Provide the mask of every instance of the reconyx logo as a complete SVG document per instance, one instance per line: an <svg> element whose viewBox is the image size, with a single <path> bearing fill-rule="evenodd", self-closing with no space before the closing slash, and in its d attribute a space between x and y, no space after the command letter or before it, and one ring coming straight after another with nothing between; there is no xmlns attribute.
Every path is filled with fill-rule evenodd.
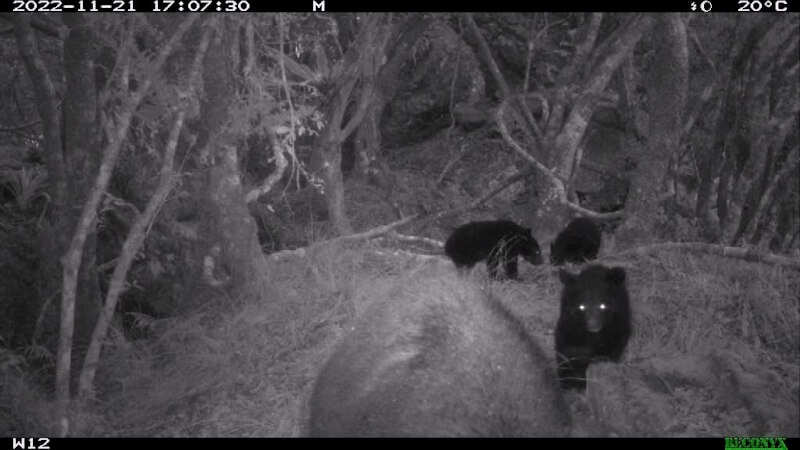
<svg viewBox="0 0 800 450"><path fill-rule="evenodd" d="M735 438L725 437L725 450L750 450L773 449L787 449L785 438Z"/></svg>

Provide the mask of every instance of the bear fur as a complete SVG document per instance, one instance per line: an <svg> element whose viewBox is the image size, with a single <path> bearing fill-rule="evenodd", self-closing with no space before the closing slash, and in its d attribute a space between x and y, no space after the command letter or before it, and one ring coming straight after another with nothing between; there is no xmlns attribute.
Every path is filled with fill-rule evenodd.
<svg viewBox="0 0 800 450"><path fill-rule="evenodd" d="M319 373L309 403L309 418L304 434L317 437L381 437L568 436L571 420L550 360L516 317L478 285L449 270L446 274L405 277L374 299L355 323L353 329L338 345Z"/></svg>
<svg viewBox="0 0 800 450"><path fill-rule="evenodd" d="M566 228L559 233L550 247L550 260L553 265L563 265L565 261L575 263L583 263L587 261L596 259L601 243L601 233L599 228L591 219L585 218L576 218L569 223Z"/></svg>
<svg viewBox="0 0 800 450"><path fill-rule="evenodd" d="M498 278L498 266L502 263L506 276L511 279L516 279L518 275L517 257L521 256L530 263L534 265L542 264L543 260L538 242L532 235L531 229L522 227L512 221L504 220L480 221L470 222L455 229L446 242L444 248L446 255L452 259L458 269L462 271L470 268L480 261L487 260L487 269L490 277Z"/></svg>
<svg viewBox="0 0 800 450"><path fill-rule="evenodd" d="M576 276L562 269L559 274L563 287L561 298L560 313L555 332L555 345L558 374L562 387L584 389L586 385L586 370L592 362L601 360L618 361L626 346L631 334L631 317L625 270L619 267L609 268L599 265L592 265L587 267Z"/></svg>

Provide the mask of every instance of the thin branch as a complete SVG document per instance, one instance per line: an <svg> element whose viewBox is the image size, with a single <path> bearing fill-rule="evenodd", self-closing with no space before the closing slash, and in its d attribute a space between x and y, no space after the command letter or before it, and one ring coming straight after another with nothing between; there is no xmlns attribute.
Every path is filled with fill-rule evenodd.
<svg viewBox="0 0 800 450"><path fill-rule="evenodd" d="M510 145L512 149L541 173L545 175L552 185L557 196L558 201L565 206L588 217L604 220L614 219L622 217L623 212L619 211L610 213L599 213L582 207L569 201L565 189L564 183L556 174L554 169L551 169L541 163L522 148L510 135L502 118L508 101L506 101L501 104L496 113L495 120L502 135L505 141Z"/></svg>
<svg viewBox="0 0 800 450"><path fill-rule="evenodd" d="M575 53L569 65L563 69L559 76L559 80L557 84L563 86L573 83L575 77L578 72L579 68L586 67L590 69L592 68L587 66L587 60L595 46L600 27L603 17L603 13L592 13L588 24L586 27L586 33L583 40L577 45Z"/></svg>
<svg viewBox="0 0 800 450"><path fill-rule="evenodd" d="M613 259L626 255L654 253L665 250L675 250L709 254L774 265L778 265L795 269L800 269L800 259L781 256L772 254L754 249L725 246L716 244L700 243L659 243L634 248L611 255L607 255L600 259L608 258Z"/></svg>
<svg viewBox="0 0 800 450"><path fill-rule="evenodd" d="M0 127L0 132L14 132L28 128L40 125L43 122L41 120L37 120L26 124L12 127L8 128Z"/></svg>
<svg viewBox="0 0 800 450"><path fill-rule="evenodd" d="M118 262L111 277L102 312L93 332L80 377L78 395L82 399L87 399L92 391L93 382L101 347L118 300L123 291L126 277L135 257L147 234L146 232L173 187L175 176L173 168L176 150L186 114L188 100L192 95L198 80L202 63L209 45L213 27L207 27L201 39L188 81L189 91L180 93L180 103L173 126L169 135L157 186L143 213L136 218L123 244Z"/></svg>
<svg viewBox="0 0 800 450"><path fill-rule="evenodd" d="M444 244L441 241L422 236L413 236L401 234L394 231L387 233L387 237L395 239L400 241L416 243L420 243L436 248L442 248Z"/></svg>

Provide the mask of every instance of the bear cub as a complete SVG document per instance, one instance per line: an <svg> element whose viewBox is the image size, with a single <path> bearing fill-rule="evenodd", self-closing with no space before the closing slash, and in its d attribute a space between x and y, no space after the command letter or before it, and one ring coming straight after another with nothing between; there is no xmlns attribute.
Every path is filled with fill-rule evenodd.
<svg viewBox="0 0 800 450"><path fill-rule="evenodd" d="M562 265L566 261L574 263L582 263L586 261L596 259L601 243L601 233L599 227L590 219L581 217L573 220L568 224L566 228L559 233L550 247L550 260L553 265Z"/></svg>
<svg viewBox="0 0 800 450"><path fill-rule="evenodd" d="M530 228L524 228L511 221L504 220L480 221L470 222L455 229L446 242L444 248L446 255L453 260L459 270L469 269L480 261L486 259L488 272L491 278L498 278L498 265L502 264L507 277L515 280L518 276L517 256L521 256L531 264L538 265L543 262L539 245L533 236Z"/></svg>
<svg viewBox="0 0 800 450"><path fill-rule="evenodd" d="M592 362L604 360L618 361L628 342L631 332L631 324L629 296L626 286L626 271L621 267L608 268L601 265L593 265L586 268L577 275L571 274L563 269L558 273L563 286L561 300L560 313L555 332L555 347L558 366L558 376L563 388L575 388L583 390L586 386L586 370Z"/></svg>

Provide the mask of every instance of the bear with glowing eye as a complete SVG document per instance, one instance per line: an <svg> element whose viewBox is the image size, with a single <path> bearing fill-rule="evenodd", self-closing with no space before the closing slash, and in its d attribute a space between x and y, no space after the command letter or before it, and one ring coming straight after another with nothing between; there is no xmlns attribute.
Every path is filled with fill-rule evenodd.
<svg viewBox="0 0 800 450"><path fill-rule="evenodd" d="M555 332L555 346L559 380L563 388L586 389L586 370L592 362L605 360L615 362L619 360L627 344L631 334L631 318L625 271L622 267L607 268L601 265L591 265L576 275L570 273L563 269L558 273L563 286L561 298L560 313Z"/></svg>

